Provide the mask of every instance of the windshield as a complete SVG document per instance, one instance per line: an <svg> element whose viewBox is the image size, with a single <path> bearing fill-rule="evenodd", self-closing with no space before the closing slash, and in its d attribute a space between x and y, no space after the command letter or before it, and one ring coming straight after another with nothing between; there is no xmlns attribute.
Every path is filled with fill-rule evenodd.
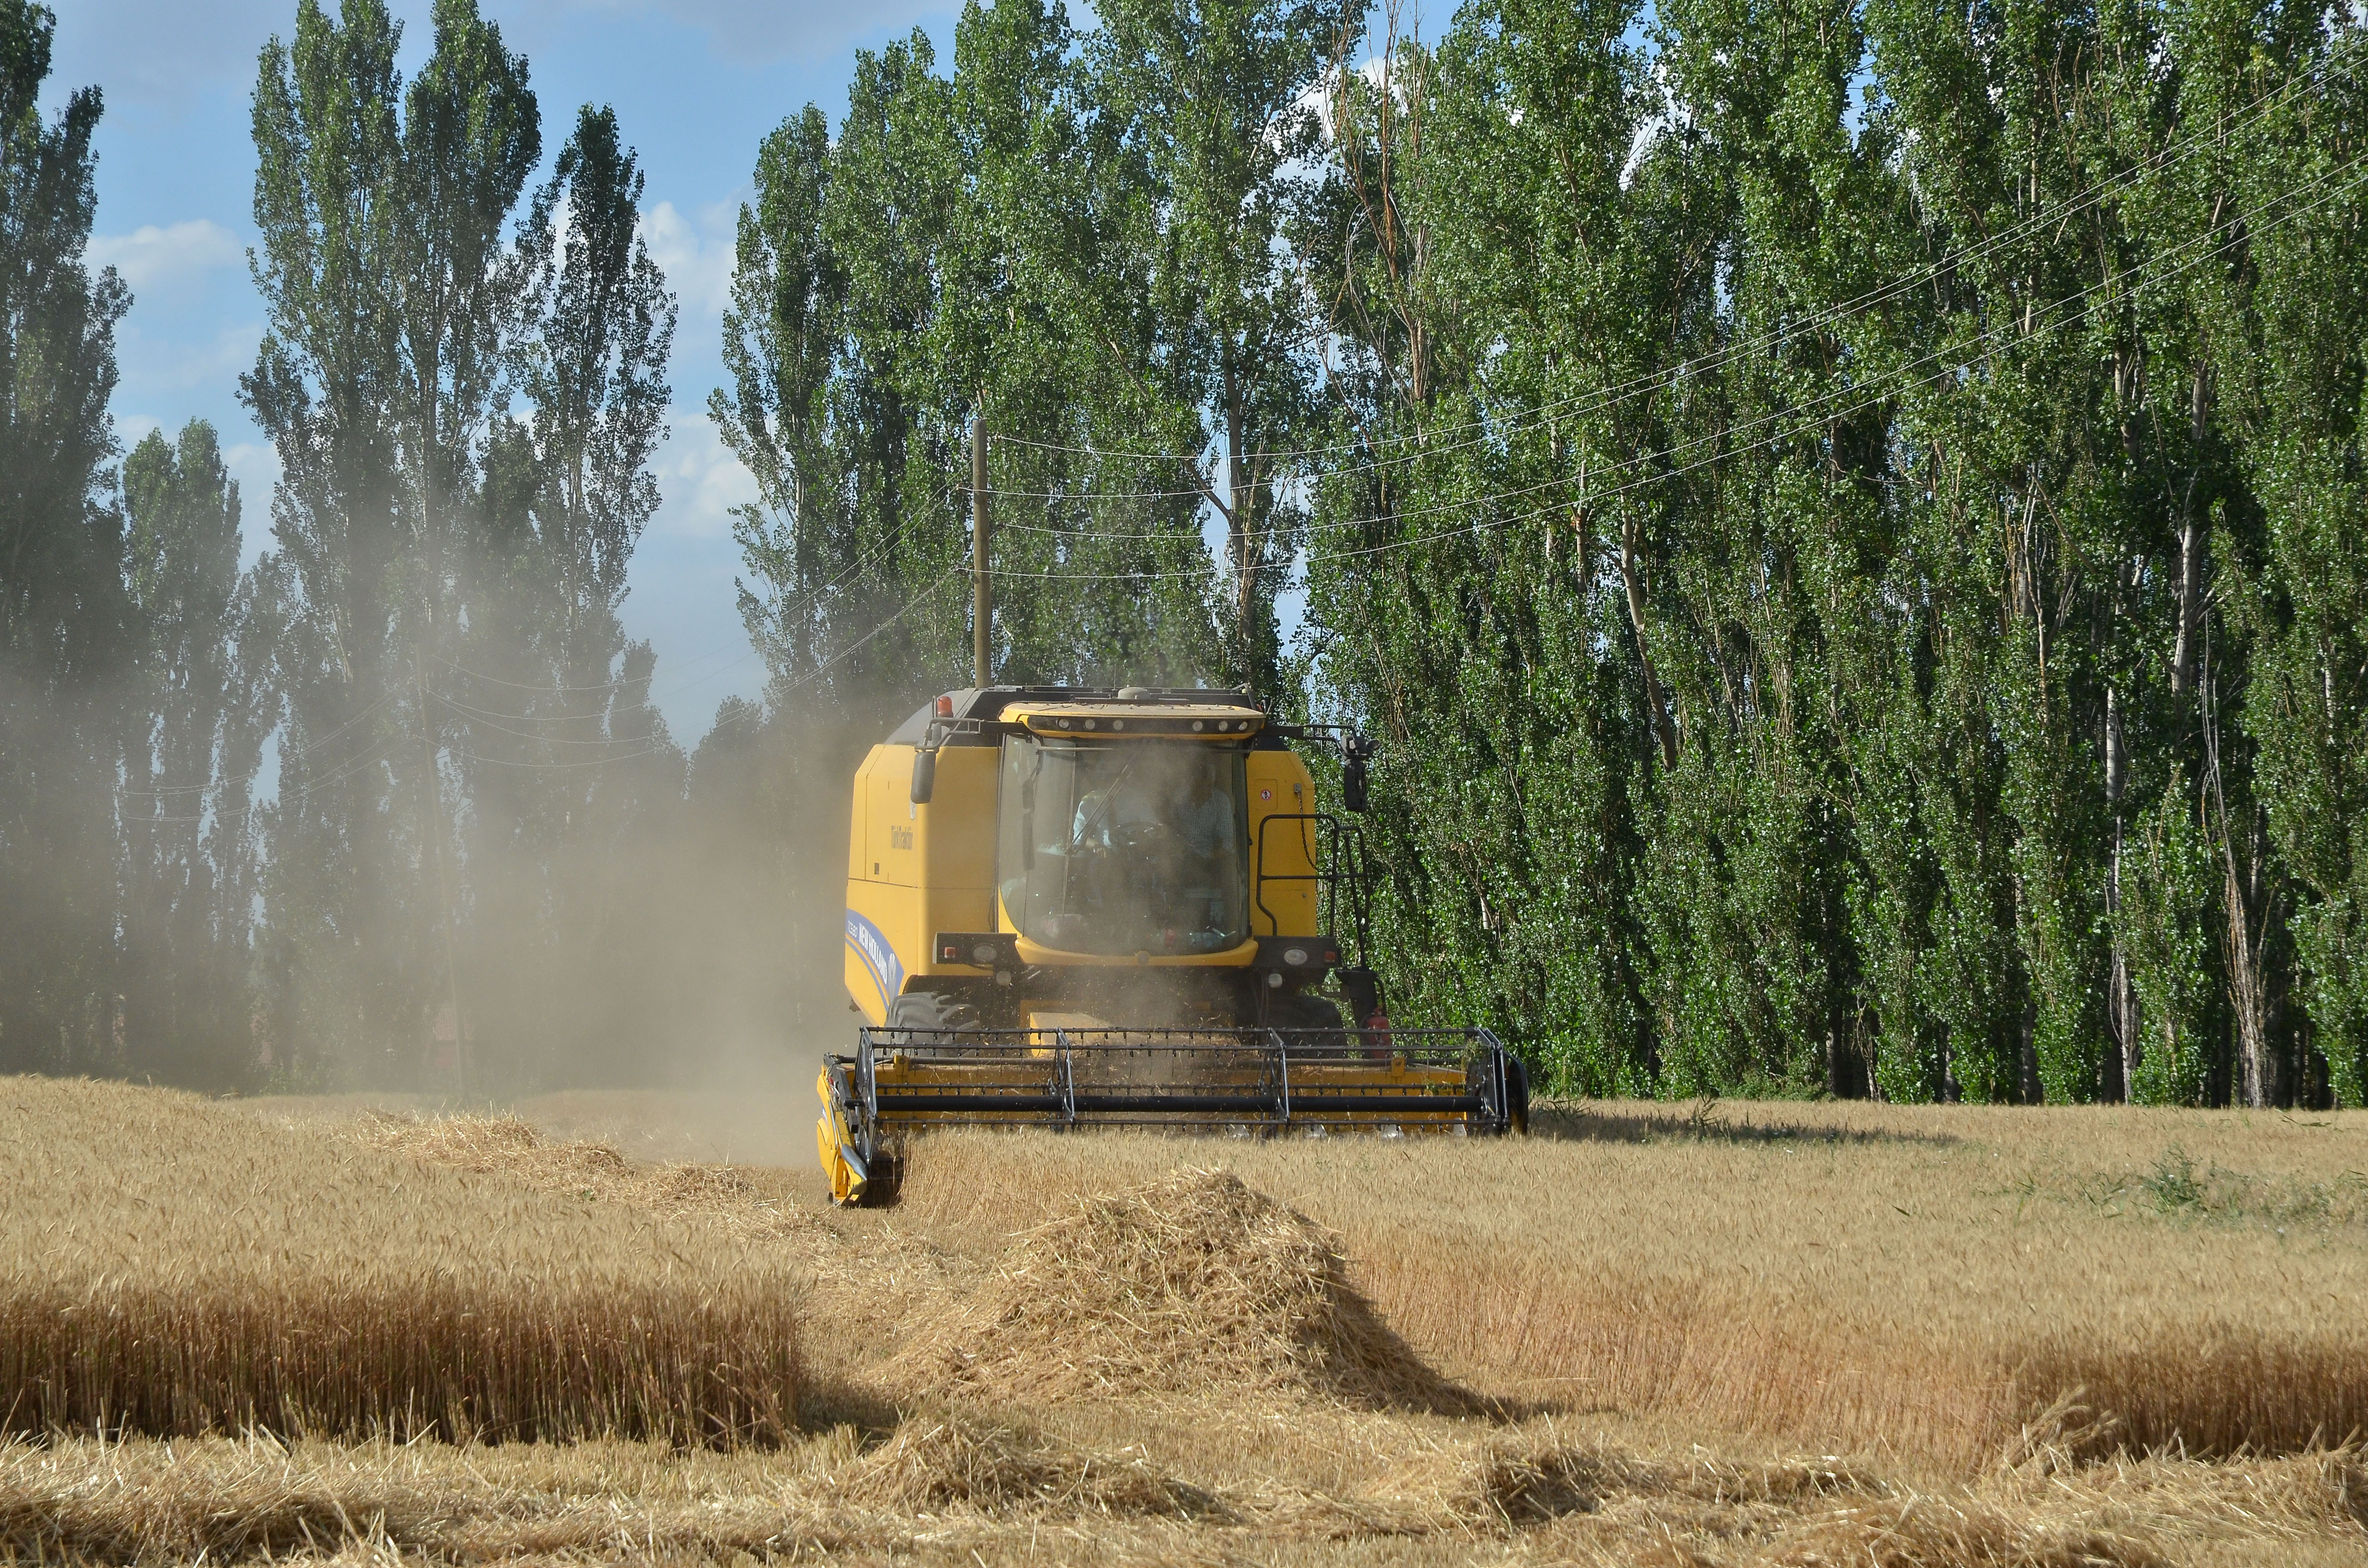
<svg viewBox="0 0 2368 1568"><path fill-rule="evenodd" d="M1012 736L1004 741L997 870L1003 903L1019 932L1045 947L1086 954L1204 953L1237 947L1248 934L1241 751L1195 743L1157 741L1099 744Z"/></svg>

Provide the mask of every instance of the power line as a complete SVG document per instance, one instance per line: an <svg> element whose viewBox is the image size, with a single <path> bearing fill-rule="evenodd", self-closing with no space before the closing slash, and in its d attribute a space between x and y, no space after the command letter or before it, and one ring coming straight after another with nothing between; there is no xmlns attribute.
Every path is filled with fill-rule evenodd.
<svg viewBox="0 0 2368 1568"><path fill-rule="evenodd" d="M153 790L119 789L119 795L138 798L157 798L170 795L208 794L250 782L260 776L267 765L258 762L256 768L239 778L201 785L166 786ZM277 755L279 760L311 755L390 703L393 699L391 694L378 699L335 729L300 747L284 748Z"/></svg>
<svg viewBox="0 0 2368 1568"><path fill-rule="evenodd" d="M1417 456L1430 456L1487 442L1493 432L1552 417L1594 413L1663 383L1721 368L1731 360L1862 312L2102 202L2112 194L2183 159L2200 146L2247 133L2294 97L2322 92L2334 79L2349 74L2356 61L2338 57L2362 45L2360 34L2340 39L2314 70L2288 82L2233 127L2203 127L2172 141L2129 169L1980 241L1855 298L1715 350L1702 358L1636 376L1629 381L1504 415L1492 415L1429 431L1376 439L1249 454L1251 460L1292 463L1336 453L1367 451L1379 445L1424 444ZM996 435L997 444L1114 460L1198 463L1213 455L1206 449L1189 453L1098 449ZM1174 498L1208 494L1204 486L1190 489L1116 493L1108 498ZM1383 458L1331 472L1342 475L1410 460ZM1429 446L1429 437L1476 430L1484 433L1464 441ZM1060 493L997 492L1014 498L1065 499Z"/></svg>
<svg viewBox="0 0 2368 1568"><path fill-rule="evenodd" d="M774 688L784 693L805 687L903 620L905 617L931 599L950 583L964 574L967 568L957 566L945 573L882 620L799 678ZM456 759L524 769L565 770L629 761L677 749L666 744L615 756L564 763L545 763L508 760L475 753L453 752ZM587 742L575 744L631 744Z"/></svg>
<svg viewBox="0 0 2368 1568"><path fill-rule="evenodd" d="M790 602L803 608L879 561L902 538L905 524L901 519L884 537L829 582L803 590ZM591 685L516 682L473 670L438 655L433 655L453 671L478 680L517 690L554 693L605 692L637 684L630 678ZM725 664L652 697L652 702L711 680L756 655L757 650L749 645ZM694 665L724 653L721 648L686 662ZM504 715L524 721L534 715Z"/></svg>
<svg viewBox="0 0 2368 1568"><path fill-rule="evenodd" d="M1709 445L1724 445L1741 432L1758 432L1779 420L1796 419L1805 410L1820 410L1815 418L1755 437L1747 444L1773 443L1816 430L1836 418L1875 405L1925 378L1909 373L2007 337L2016 324L2010 321L1984 330L1971 340L1929 353L1861 386L1837 389L1798 405L1614 463L1601 472L1616 475ZM2162 262L2203 244L2210 233L2044 307L2044 324L2021 332L2020 341L2029 341L2075 320L2069 310L2092 295L2108 292L2150 275ZM1317 531L1405 521L1407 517L1493 505L1548 489L1566 488L1577 482L1566 476L1535 484L1395 513L1313 524ZM1037 580L1137 581L1203 575L1201 570L1154 570L1129 573L998 572L998 575ZM1457 527L1412 539L1350 550L1308 552L1306 562L1349 559L1412 548L1470 531ZM1726 450L1715 451L1668 472L1647 474L1586 497L1600 502L1675 478L1725 458ZM2249 227L2250 235L2266 234L2367 183L2356 178L2305 205ZM2368 162L2364 153L2282 193L2264 207L2290 200ZM2176 277L2222 253L2234 242L2233 237L2192 255L2162 276ZM1497 529L1561 511L1559 503L1474 527ZM1263 542L1280 536L1270 532L1258 536ZM2222 227L2234 228L2238 220L2232 217Z"/></svg>

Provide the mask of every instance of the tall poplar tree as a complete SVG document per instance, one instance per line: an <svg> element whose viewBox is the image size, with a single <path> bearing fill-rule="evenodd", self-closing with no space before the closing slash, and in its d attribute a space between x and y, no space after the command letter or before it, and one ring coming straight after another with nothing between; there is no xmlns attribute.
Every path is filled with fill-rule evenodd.
<svg viewBox="0 0 2368 1568"><path fill-rule="evenodd" d="M249 990L260 862L250 795L279 705L268 681L272 615L268 578L240 573L241 503L211 425L192 420L173 442L152 431L125 460L121 490L129 532L126 576L141 673L131 694L124 756L122 944L125 1070L168 1082L204 1085L245 1081L255 1059Z"/></svg>
<svg viewBox="0 0 2368 1568"><path fill-rule="evenodd" d="M438 671L437 710L459 745L458 778L469 800L466 885L470 889L467 1006L489 1078L539 1082L631 1056L662 1028L668 988L655 980L636 905L672 821L686 767L649 695L655 660L647 643L628 642L620 616L635 545L660 499L648 465L663 437L677 304L638 231L643 175L611 109L586 105L521 222L517 245L527 272L518 332L507 347L526 414L495 418L484 446L475 528L459 588L467 628Z"/></svg>
<svg viewBox="0 0 2368 1568"><path fill-rule="evenodd" d="M393 65L401 30L378 0L348 0L334 22L314 0L300 0L293 39L264 49L255 97L256 278L268 328L241 394L279 451L283 474L273 506L274 565L290 584L278 677L290 703L278 799L267 812L277 1036L347 1066L414 1062L433 1006L451 990L446 971L460 918L449 862L443 717L426 700L426 662L452 649L455 584L473 517L476 446L488 431L523 277L501 234L539 153L538 119L525 68L469 0L438 0L430 58L407 89Z"/></svg>
<svg viewBox="0 0 2368 1568"><path fill-rule="evenodd" d="M116 1064L115 814L120 700L128 662L122 522L110 494L116 442L107 405L116 381L113 333L131 299L112 268L93 273L83 260L96 210L93 138L103 107L97 87L75 88L53 120L43 119L38 96L50 73L54 15L27 0L0 0L0 1069L106 1070Z"/></svg>

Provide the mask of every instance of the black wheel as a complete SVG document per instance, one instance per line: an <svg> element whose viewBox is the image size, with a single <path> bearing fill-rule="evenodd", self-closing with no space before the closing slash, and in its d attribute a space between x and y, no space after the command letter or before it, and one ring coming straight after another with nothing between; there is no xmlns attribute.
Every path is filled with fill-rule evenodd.
<svg viewBox="0 0 2368 1568"><path fill-rule="evenodd" d="M1526 1136L1529 1131L1530 1088L1526 1066L1519 1057L1508 1052L1505 1054L1508 1131Z"/></svg>
<svg viewBox="0 0 2368 1568"><path fill-rule="evenodd" d="M899 1193L902 1172L902 1157L883 1150L871 1164L868 1180L858 1206L871 1208L893 1206Z"/></svg>
<svg viewBox="0 0 2368 1568"><path fill-rule="evenodd" d="M924 990L906 992L893 999L888 1011L886 1028L907 1032L899 1044L926 1057L933 1048L955 1043L954 1031L974 1030L983 1027L979 1010L969 999L954 993Z"/></svg>
<svg viewBox="0 0 2368 1568"><path fill-rule="evenodd" d="M1286 1034L1285 1038L1292 1049L1343 1053L1349 1048L1342 1016L1337 1005L1327 998L1304 993L1271 995L1267 1006L1267 1025L1272 1028L1288 1031L1303 1030L1322 1032L1311 1034Z"/></svg>

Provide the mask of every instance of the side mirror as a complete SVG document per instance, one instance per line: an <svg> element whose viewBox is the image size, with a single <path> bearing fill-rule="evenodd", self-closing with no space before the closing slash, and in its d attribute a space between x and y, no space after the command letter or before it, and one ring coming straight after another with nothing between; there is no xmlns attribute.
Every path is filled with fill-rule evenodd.
<svg viewBox="0 0 2368 1568"><path fill-rule="evenodd" d="M1351 1028L1361 1028L1382 1009L1382 999L1378 976L1370 969L1362 967L1340 968L1336 973L1349 1017L1349 1023Z"/></svg>
<svg viewBox="0 0 2368 1568"><path fill-rule="evenodd" d="M1362 814L1368 810L1369 797L1368 762L1374 750L1373 742L1360 734L1347 732L1341 741L1344 762L1342 783L1343 804L1349 812Z"/></svg>
<svg viewBox="0 0 2368 1568"><path fill-rule="evenodd" d="M910 800L915 804L928 803L932 797L937 753L935 747L922 746L916 750L910 787Z"/></svg>

